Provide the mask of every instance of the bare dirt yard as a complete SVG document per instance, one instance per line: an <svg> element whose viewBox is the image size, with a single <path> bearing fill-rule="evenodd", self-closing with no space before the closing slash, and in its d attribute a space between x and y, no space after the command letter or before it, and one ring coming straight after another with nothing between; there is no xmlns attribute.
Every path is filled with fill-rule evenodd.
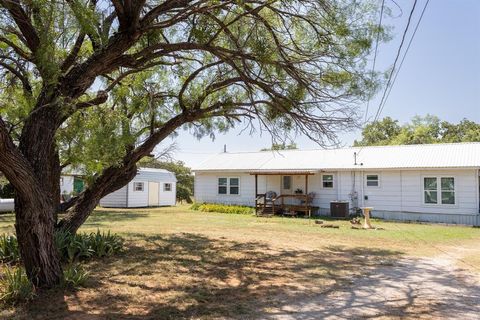
<svg viewBox="0 0 480 320"><path fill-rule="evenodd" d="M321 228L311 220L294 218L259 218L248 215L217 214L191 211L186 207L142 210L97 210L81 231L110 230L126 238L126 251L120 255L87 263L90 277L86 287L73 291L56 290L45 293L40 292L35 300L27 304L3 307L0 317L6 319L480 319L480 229L466 227L397 223L373 221L385 230L351 230L347 221L330 221L341 227L337 229ZM3 215L0 219L0 232L13 232L13 216Z"/></svg>

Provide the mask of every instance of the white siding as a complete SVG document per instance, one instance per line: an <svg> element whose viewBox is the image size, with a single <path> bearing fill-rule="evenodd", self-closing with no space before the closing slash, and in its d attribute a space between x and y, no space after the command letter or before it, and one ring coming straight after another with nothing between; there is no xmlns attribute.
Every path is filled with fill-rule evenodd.
<svg viewBox="0 0 480 320"><path fill-rule="evenodd" d="M236 172L223 173L207 173L197 172L195 176L195 198L196 202L206 202L232 204L237 204L253 206L255 202L255 177L249 174ZM321 187L321 174L309 175L308 192L315 192L314 205L319 207L324 211L329 209L330 202L337 199L337 173L327 173L334 175L334 187L331 189L325 189ZM275 191L279 196L281 188L281 175L258 175L258 193L262 194L268 191ZM240 177L240 195L230 195L218 194L218 177ZM292 181L292 193L298 188L305 192L305 175L294 175Z"/></svg>
<svg viewBox="0 0 480 320"><path fill-rule="evenodd" d="M148 181L146 180L139 179L138 175L127 185L128 189L127 195L128 197L127 206L130 207L147 207L148 205ZM134 183L137 183L135 182L140 182L144 184L144 186L143 191L134 191Z"/></svg>
<svg viewBox="0 0 480 320"><path fill-rule="evenodd" d="M74 182L74 176L69 175L67 176L61 176L60 191L61 194L70 194L73 192ZM62 180L63 178L63 182L62 184Z"/></svg>
<svg viewBox="0 0 480 320"><path fill-rule="evenodd" d="M477 175L476 170L468 169L461 170L411 170L357 171L353 173L349 171L340 172L341 180L341 185L340 196L341 200L350 200L350 195L353 189L353 176L355 173L355 189L358 194L358 207L365 206L374 207L374 211L409 212L418 213L447 214L478 214L478 198ZM450 176L455 177L455 181L456 205L427 205L423 203L423 176ZM379 174L380 182L380 187L367 187L365 184L366 174ZM364 199L365 195L369 199ZM352 201L350 206L353 206Z"/></svg>
<svg viewBox="0 0 480 320"><path fill-rule="evenodd" d="M127 207L127 186L125 186L120 189L112 193L111 193L100 200L100 206L104 207L119 208Z"/></svg>
<svg viewBox="0 0 480 320"><path fill-rule="evenodd" d="M174 174L165 170L157 169L140 169L140 170L133 180L126 186L105 197L100 201L100 205L106 207L148 207L148 194L149 182L157 182L159 185L159 206L174 206L176 203L176 179ZM143 182L144 186L143 191L134 191L134 182ZM172 187L171 191L164 191L164 183L170 183Z"/></svg>
<svg viewBox="0 0 480 320"><path fill-rule="evenodd" d="M339 176L337 172L323 172L320 174L309 177L309 181L312 180L311 187L309 184L309 192L316 192L316 196L314 201L314 205L319 207L319 214L330 214L330 202L333 201L338 200L339 184L340 183ZM323 188L323 184L322 177L323 174L329 174L333 175L333 188Z"/></svg>
<svg viewBox="0 0 480 320"><path fill-rule="evenodd" d="M402 211L409 212L442 213L441 214L478 214L478 197L477 176L475 170L445 170L443 171L406 171L402 172L403 187L402 192ZM423 176L450 176L455 177L455 189L456 205L427 205L423 203Z"/></svg>
<svg viewBox="0 0 480 320"><path fill-rule="evenodd" d="M161 182L160 184L159 193L160 191L159 204L161 206L166 206L175 205L176 201L176 183L174 182ZM170 183L172 187L170 191L164 191L164 187L165 183Z"/></svg>
<svg viewBox="0 0 480 320"><path fill-rule="evenodd" d="M195 174L195 198L196 202L208 202L215 203L234 204L252 206L254 205L255 197L255 180L253 175L242 173L231 173L233 172L222 174L208 173L204 174L199 172ZM240 178L240 190L238 195L218 194L218 177L236 177ZM263 193L267 186L265 180L261 181L259 176L259 193ZM260 186L263 186L263 190L261 190Z"/></svg>
<svg viewBox="0 0 480 320"><path fill-rule="evenodd" d="M349 201L351 210L355 205L352 201L352 192L356 192L358 196L357 207L373 207L374 216L408 220L417 217L415 220L435 221L442 222L471 223L468 221L479 221L479 200L478 171L473 169L448 169L443 170L367 170L324 172L309 176L308 192L315 192L314 205L320 208L319 213L324 214L329 214L330 202L336 200ZM226 173L197 172L195 176L195 198L197 202L213 202L231 204L254 205L255 177L247 173L230 172ZM423 203L423 176L450 176L455 178L455 185L456 205L427 205ZM218 177L240 177L240 195L218 195ZM280 195L281 181L281 176L269 175L258 175L258 192L274 191ZM334 174L334 187L330 189L322 188L322 174ZM305 191L305 176L294 176L292 182L292 193L297 187ZM366 186L366 174L379 174L379 187L372 187Z"/></svg>

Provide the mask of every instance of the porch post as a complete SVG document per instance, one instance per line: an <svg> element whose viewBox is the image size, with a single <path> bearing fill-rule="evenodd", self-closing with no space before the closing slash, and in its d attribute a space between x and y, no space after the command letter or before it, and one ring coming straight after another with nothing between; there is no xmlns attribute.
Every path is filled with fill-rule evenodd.
<svg viewBox="0 0 480 320"><path fill-rule="evenodd" d="M310 204L308 202L308 174L306 174L305 177L305 206L306 204L308 211L308 215L310 219L311 216L311 211L309 207L310 207Z"/></svg>
<svg viewBox="0 0 480 320"><path fill-rule="evenodd" d="M308 195L308 175L305 175L305 195Z"/></svg>
<svg viewBox="0 0 480 320"><path fill-rule="evenodd" d="M258 211L258 199L257 201L258 195L258 176L259 175L255 174L255 212L257 215Z"/></svg>

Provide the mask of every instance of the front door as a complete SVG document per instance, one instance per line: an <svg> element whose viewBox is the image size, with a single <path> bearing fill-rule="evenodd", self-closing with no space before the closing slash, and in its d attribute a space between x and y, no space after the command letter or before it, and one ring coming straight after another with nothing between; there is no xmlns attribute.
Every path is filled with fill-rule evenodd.
<svg viewBox="0 0 480 320"><path fill-rule="evenodd" d="M82 179L75 177L74 176L73 186L73 190L75 194L79 194L79 193L83 192L83 191L85 187L84 181Z"/></svg>
<svg viewBox="0 0 480 320"><path fill-rule="evenodd" d="M158 206L159 204L159 183L155 182L149 182L148 185L148 206Z"/></svg>
<svg viewBox="0 0 480 320"><path fill-rule="evenodd" d="M291 176L282 176L281 179L281 194L290 194L294 193L292 191L293 185L292 187L293 181L293 177Z"/></svg>

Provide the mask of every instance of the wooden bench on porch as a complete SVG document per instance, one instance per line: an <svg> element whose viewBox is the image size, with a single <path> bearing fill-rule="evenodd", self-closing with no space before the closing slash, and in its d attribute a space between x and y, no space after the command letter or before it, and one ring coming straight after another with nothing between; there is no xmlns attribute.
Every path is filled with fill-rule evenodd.
<svg viewBox="0 0 480 320"><path fill-rule="evenodd" d="M315 193L308 193L308 177L315 173L312 171L278 171L270 172L251 172L250 174L255 175L255 207L257 215L271 216L277 214L295 216L299 213L303 213L309 217L319 208L312 205L313 200ZM258 194L258 175L276 175L280 176L285 175L305 175L305 194L281 194L277 196L276 192L270 191L264 194Z"/></svg>

